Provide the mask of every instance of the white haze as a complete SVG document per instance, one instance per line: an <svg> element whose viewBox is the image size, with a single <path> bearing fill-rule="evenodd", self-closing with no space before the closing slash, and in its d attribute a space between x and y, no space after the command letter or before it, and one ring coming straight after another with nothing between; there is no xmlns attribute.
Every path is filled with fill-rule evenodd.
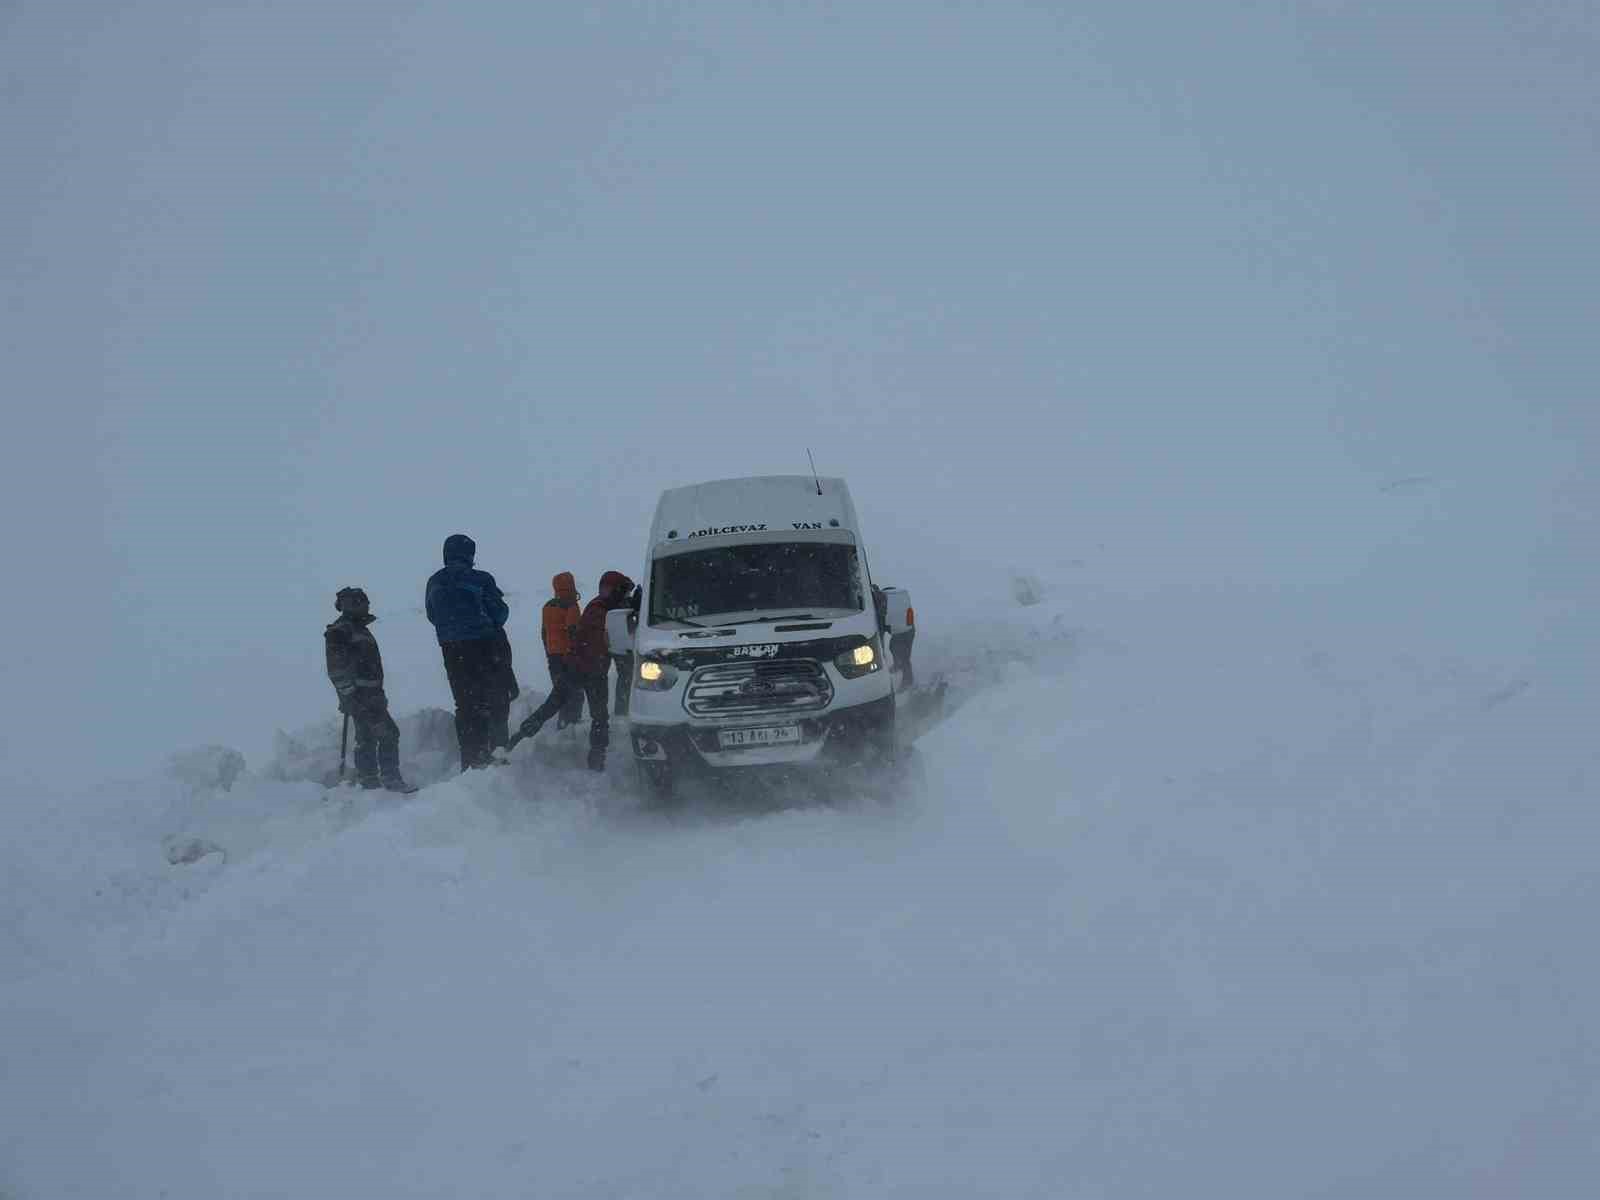
<svg viewBox="0 0 1600 1200"><path fill-rule="evenodd" d="M318 632L342 583L368 587L389 643L425 664L428 632L414 611L445 534L464 529L516 600L516 645L533 660L532 611L555 569L633 568L660 487L725 474L806 469L805 448L856 487L881 575L939 593L1042 556L1118 542L1148 560L1151 580L1338 583L1395 544L1396 604L1355 603L1364 627L1516 655L1594 587L1583 546L1592 534L1596 285L1595 21L1582 5L1399 5L1212 6L264 5L11 5L4 19L4 386L11 415L3 475L16 579L6 591L7 760L31 774L135 769L187 740L252 741L328 707ZM1430 528L1382 487L1421 476L1461 505ZM441 699L438 667L393 681L400 705Z"/></svg>
<svg viewBox="0 0 1600 1200"><path fill-rule="evenodd" d="M621 947L659 905L750 942L771 916L847 989L867 978L875 947L794 929L760 889L766 864L797 903L815 872L847 880L832 920L872 903L879 857L914 915L883 935L914 966L867 1017L885 1071L920 1044L897 1014L945 977L935 926L956 920L968 956L983 934L942 897L973 847L971 899L1004 892L1006 969L1068 985L1084 958L1020 911L1033 902L1087 912L1109 980L1071 1027L1114 1107L1072 1091L1074 1169L1004 1133L925 1173L903 1112L845 1108L862 1139L814 1194L983 1194L975 1164L1004 1158L1012 1194L1115 1195L1196 1185L1176 1158L1137 1159L1146 1115L1237 1194L1325 1194L1587 1194L1600 1141L1591 1017L1600 989L1583 947L1597 786L1600 302L1600 17L1586 3L1014 4L12 3L0 8L0 389L7 419L0 464L10 566L0 602L7 972L30 1088L0 1091L0 1193L104 1187L141 1154L181 1158L214 1101L252 1103L247 1086L211 1092L221 1058L143 1058L153 1028L171 1050L201 1007L256 1029L254 969L165 940L169 911L201 948L227 947L235 918L271 961L367 870L399 913L434 913L435 868L480 890L460 909L548 910ZM596 795L525 763L522 784L444 783L350 831L326 830L316 789L263 778L277 731L332 726L320 632L344 583L372 594L397 714L449 703L420 591L447 533L467 531L509 594L522 683L543 687L535 618L553 572L637 571L652 505L662 487L729 475L806 470L806 452L853 487L877 577L913 588L929 665L960 681L962 714L923 742L934 780L842 859L823 851L864 832L853 818L791 812L767 824L699 812L684 844L632 825L622 763ZM251 850L196 887L158 857L177 793L151 773L172 752L211 742L243 750L253 774L221 827ZM329 1177L346 1190L420 1188L515 1136L468 1106L382 1170ZM762 1029L699 1030L690 1065L612 1063L574 1088L596 1103L714 1060L762 1101ZM308 1043L306 1095L346 1094L427 1022L388 1008L351 1043ZM40 1139L81 1137L83 1077L114 1124L161 1085L182 1118L122 1128L120 1151L76 1164ZM572 1012L675 961L671 941L643 956L552 944L576 966ZM187 1179L141 1161L128 1195L195 1195L267 1146L242 1122ZM1226 1160L1306 1097L1351 1143ZM1138 946L1220 947L1216 978L1141 998ZM685 1114L679 1195L752 1185L782 1154L718 1175L711 1136ZM582 1140L565 1149L563 1194L651 1194L648 1146L603 1180ZM1279 954L1297 971L1289 1000L1337 993L1338 1013L1234 1003L1227 988ZM995 1056L953 1076L1018 1073L1055 1011L1041 1001ZM601 910L564 851L604 872L646 871L645 891ZM396 1069L466 1105L463 1068L429 1060ZM1113 1063L1093 1020L1133 1006L1143 1024ZM490 956L520 917L466 941L441 917L424 939ZM1432 1027L1429 987L1452 972L1475 988ZM808 1024L771 1069L799 1071L824 1039ZM408 976L381 953L359 982L385 997ZM968 1115L1003 1123L1026 1105L985 1090ZM495 1008L470 1061L487 1060L517 1014ZM1205 1125L1177 1134L1213 1085L1236 1088ZM480 1195L518 1194L519 1166L474 1176ZM1047 602L1018 615L1011 576L1034 575ZM359 920L329 933L333 957L372 934ZM1208 886L1250 890L1247 928ZM162 1009L168 969L203 999ZM105 977L126 983L124 1017L99 1006ZM1186 1031L1214 1056L1187 1078ZM913 1071L883 1096L928 1101ZM733 918L695 880L725 877ZM90 1057L71 1030L100 1028L106 1053ZM1463 1055L1507 1037L1471 1079ZM1425 1147L1479 1147L1446 1169ZM1387 1126L1375 1098L1406 1079ZM494 1099L526 1102L512 1070ZM1284 948L1324 915L1321 941Z"/></svg>

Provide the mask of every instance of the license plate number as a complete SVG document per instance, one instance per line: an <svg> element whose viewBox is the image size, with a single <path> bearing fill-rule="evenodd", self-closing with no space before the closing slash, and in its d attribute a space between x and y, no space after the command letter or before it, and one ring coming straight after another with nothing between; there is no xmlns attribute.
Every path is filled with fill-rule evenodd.
<svg viewBox="0 0 1600 1200"><path fill-rule="evenodd" d="M718 736L720 746L725 749L755 746L796 743L802 741L799 725L776 726L720 730Z"/></svg>

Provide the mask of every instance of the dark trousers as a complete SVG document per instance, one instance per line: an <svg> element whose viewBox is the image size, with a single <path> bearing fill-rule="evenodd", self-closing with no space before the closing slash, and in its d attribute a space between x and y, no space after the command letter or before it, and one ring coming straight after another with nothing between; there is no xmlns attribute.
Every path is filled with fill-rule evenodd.
<svg viewBox="0 0 1600 1200"><path fill-rule="evenodd" d="M368 786L400 779L398 748L399 734L398 726L389 713L386 697L382 690L362 689L357 694L359 698L350 708L349 715L355 734L353 760L358 781Z"/></svg>
<svg viewBox="0 0 1600 1200"><path fill-rule="evenodd" d="M634 655L628 654L621 656L615 656L613 660L616 666L617 676L615 687L614 712L621 717L628 714L631 694L631 685L634 666Z"/></svg>
<svg viewBox="0 0 1600 1200"><path fill-rule="evenodd" d="M491 747L504 747L509 740L510 697L501 650L495 638L486 638L443 644L441 650L455 705L455 722L463 770L491 763Z"/></svg>
<svg viewBox="0 0 1600 1200"><path fill-rule="evenodd" d="M579 680L575 686L569 686L564 690L568 698L560 710L558 725L565 726L578 723L583 717L584 691ZM576 669L572 664L554 655L547 656L553 695L563 677L572 674Z"/></svg>
<svg viewBox="0 0 1600 1200"><path fill-rule="evenodd" d="M904 687L909 688L914 686L914 678L912 666L912 647L915 635L915 630L901 634L892 634L889 639L891 660L894 668L903 670L902 681Z"/></svg>
<svg viewBox="0 0 1600 1200"><path fill-rule="evenodd" d="M526 720L534 728L539 727L563 709L575 694L586 696L591 716L590 735L590 759L602 758L609 744L609 720L606 671L588 675L574 668L562 673L559 679L555 681L550 696Z"/></svg>

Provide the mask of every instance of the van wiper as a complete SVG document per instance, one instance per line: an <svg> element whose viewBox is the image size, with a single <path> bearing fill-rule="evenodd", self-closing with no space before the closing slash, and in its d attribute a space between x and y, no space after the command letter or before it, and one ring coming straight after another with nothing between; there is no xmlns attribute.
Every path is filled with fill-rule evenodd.
<svg viewBox="0 0 1600 1200"><path fill-rule="evenodd" d="M814 614L808 613L802 613L775 617L765 617L761 618L761 623L774 623L786 621L803 620L812 620L817 619Z"/></svg>

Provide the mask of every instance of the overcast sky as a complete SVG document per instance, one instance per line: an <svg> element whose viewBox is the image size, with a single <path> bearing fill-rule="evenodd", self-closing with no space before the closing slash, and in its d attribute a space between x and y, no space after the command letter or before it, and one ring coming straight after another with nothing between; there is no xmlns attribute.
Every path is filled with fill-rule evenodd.
<svg viewBox="0 0 1600 1200"><path fill-rule="evenodd" d="M5 756L15 772L131 771L179 746L222 740L257 755L271 735L332 711L319 640L337 586L359 582L373 594L397 708L449 700L418 606L445 534L467 531L509 592L523 682L543 687L534 615L554 571L636 570L659 489L720 476L820 469L851 480L879 577L913 586L925 627L953 593L1006 595L1006 571L1118 552L1148 561L1150 585L1341 588L1359 617L1512 655L1535 650L1543 627L1592 615L1600 282L1600 20L1590 3L1008 4L9 3L0 9L3 473L11 565L4 603ZM1409 577L1405 606L1370 584Z"/></svg>

